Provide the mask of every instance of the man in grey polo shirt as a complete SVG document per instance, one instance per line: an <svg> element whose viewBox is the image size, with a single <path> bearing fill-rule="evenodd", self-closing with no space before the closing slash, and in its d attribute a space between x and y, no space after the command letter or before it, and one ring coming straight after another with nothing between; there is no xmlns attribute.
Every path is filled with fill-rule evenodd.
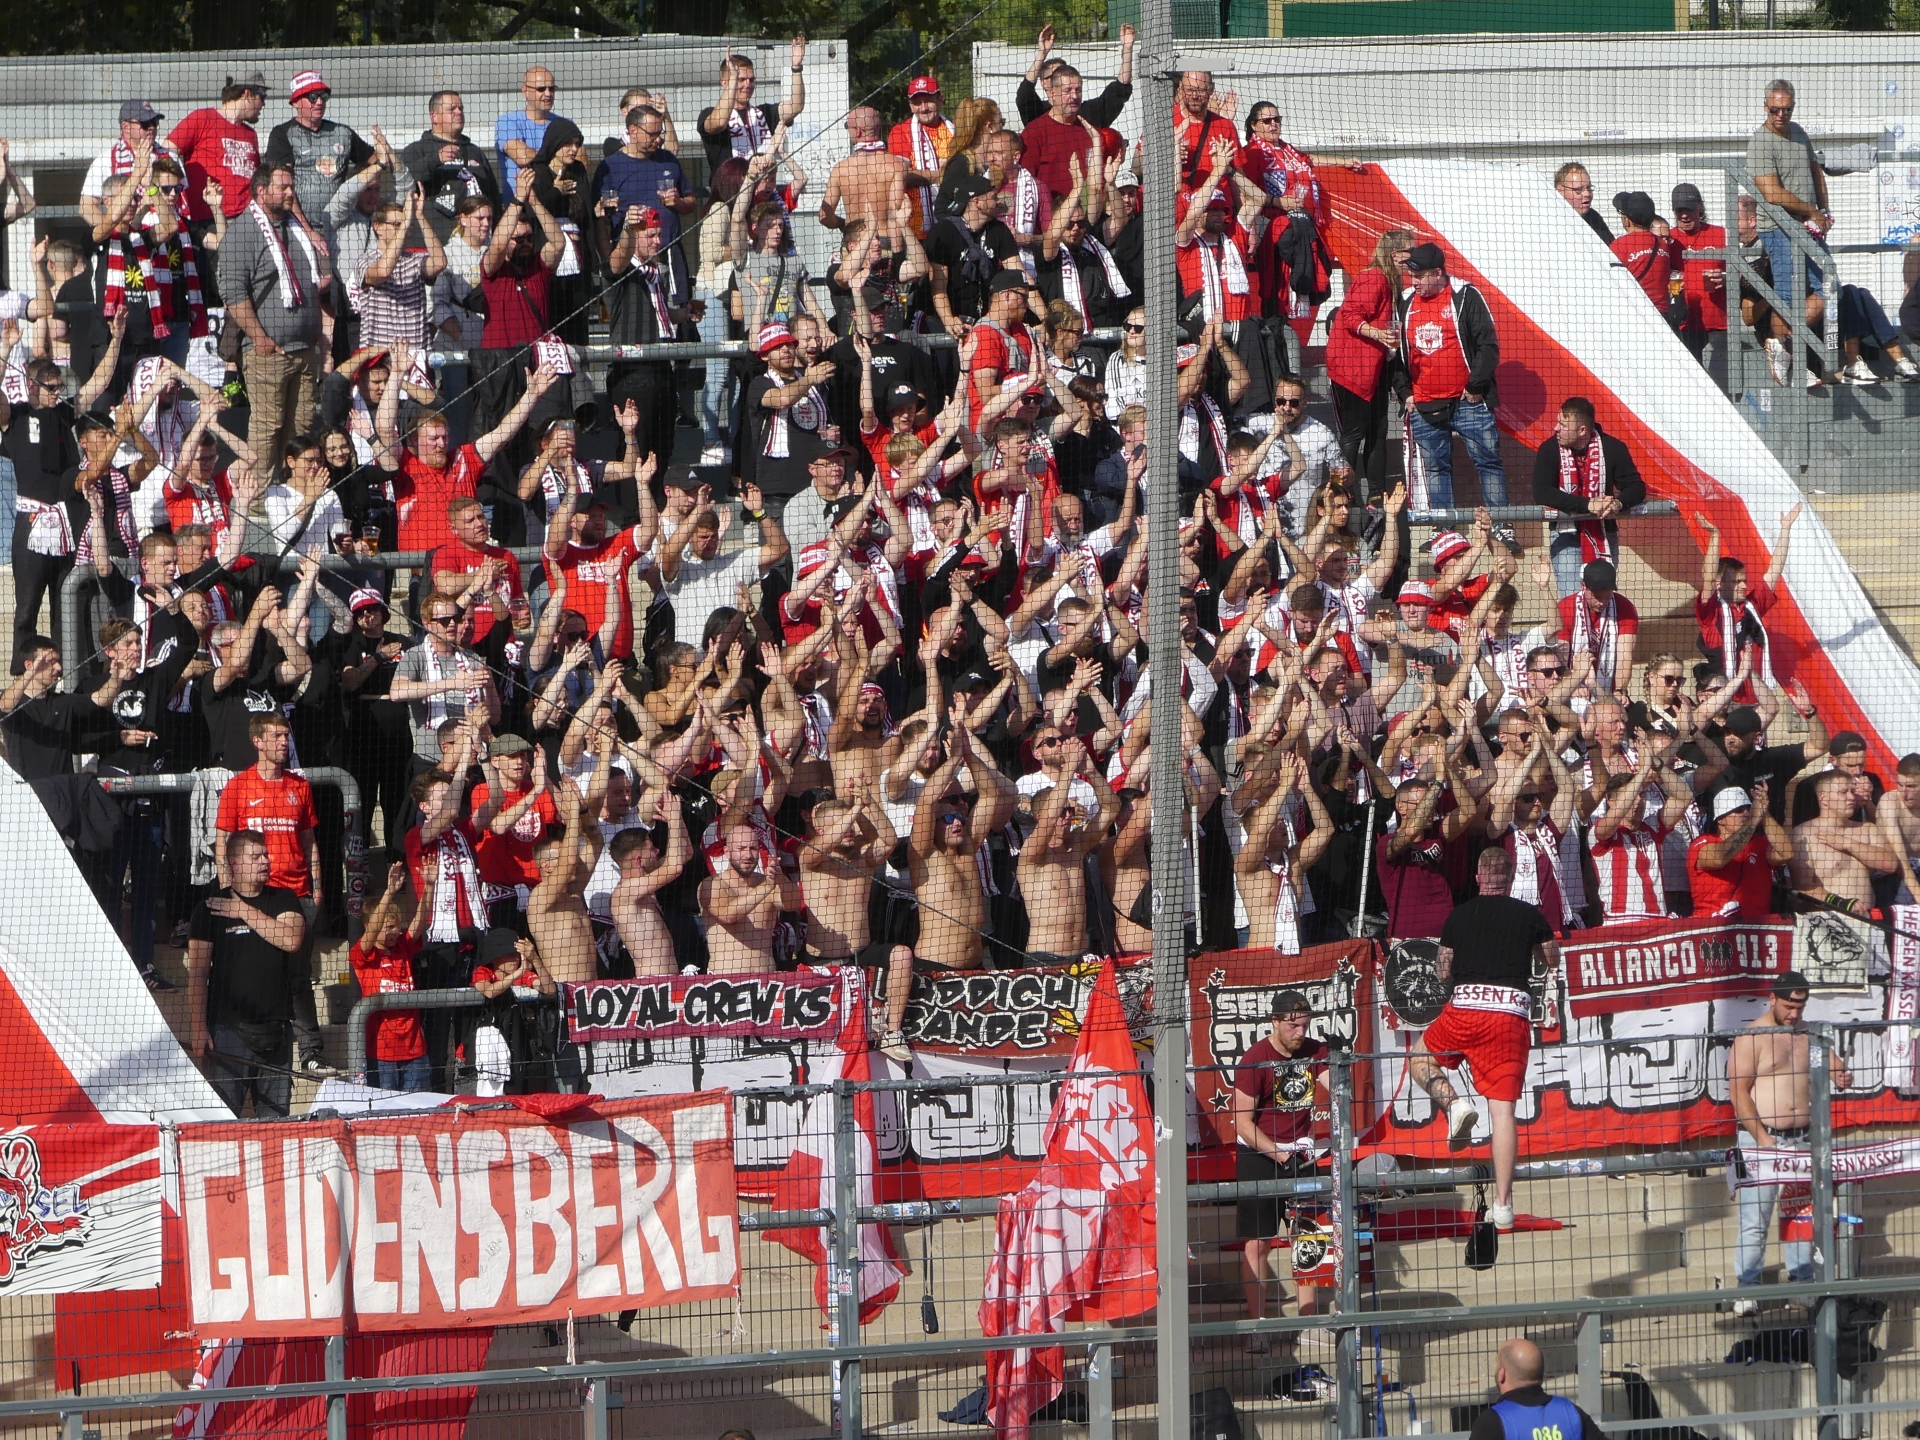
<svg viewBox="0 0 1920 1440"><path fill-rule="evenodd" d="M1825 237L1833 224L1824 170L1816 158L1808 132L1792 120L1796 97L1790 81L1776 78L1765 92L1766 119L1750 138L1746 164L1762 197L1803 224L1819 249L1826 250ZM1758 238L1770 262L1774 289L1784 298L1791 296L1794 252L1787 234L1762 210L1757 214ZM1823 274L1810 262L1806 262L1806 320L1809 326L1818 329L1824 317ZM1768 350L1785 343L1784 339L1769 339Z"/></svg>
<svg viewBox="0 0 1920 1440"><path fill-rule="evenodd" d="M227 302L227 319L243 332L242 369L251 407L248 440L255 453L271 463L271 479L285 479L284 442L312 427L320 368L321 292L332 280L326 257L291 215L295 182L288 167L263 165L252 178L252 202L232 223L219 251L219 287Z"/></svg>

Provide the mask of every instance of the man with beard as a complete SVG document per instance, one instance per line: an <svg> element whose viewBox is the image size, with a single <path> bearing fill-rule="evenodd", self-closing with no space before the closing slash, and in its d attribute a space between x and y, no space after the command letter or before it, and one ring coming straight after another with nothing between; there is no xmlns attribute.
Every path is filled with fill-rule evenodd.
<svg viewBox="0 0 1920 1440"><path fill-rule="evenodd" d="M726 866L700 883L699 910L707 918L708 974L756 974L772 968L772 933L780 913L800 910L804 905L799 888L787 878L777 858L765 847L760 830L744 821L728 830L724 838Z"/></svg>
<svg viewBox="0 0 1920 1440"><path fill-rule="evenodd" d="M830 798L819 801L808 814L806 842L800 847L801 888L806 908L807 947L800 956L803 963L825 967L852 963L867 968L886 967L883 992L887 1007L880 1049L903 1066L913 1061L902 1030L910 996L914 955L909 946L871 940L870 904L874 878L897 844L897 832L884 811L863 788L849 800Z"/></svg>
<svg viewBox="0 0 1920 1440"><path fill-rule="evenodd" d="M675 791L662 792L658 801L659 822L665 826L667 847L661 850L653 827L636 826L616 834L608 849L621 875L609 900L612 919L636 976L663 976L678 973L674 944L657 899L657 892L680 876L693 850L683 818L681 797Z"/></svg>
<svg viewBox="0 0 1920 1440"><path fill-rule="evenodd" d="M988 920L987 896L976 856L990 835L1010 818L1015 800L1015 787L997 768L974 752L972 738L964 723L954 723L946 739L947 758L928 780L916 806L909 844L910 874L920 906L921 928L916 954L927 963L951 969L976 969L981 963ZM972 792L961 790L956 782L963 765L973 782Z"/></svg>
<svg viewBox="0 0 1920 1440"><path fill-rule="evenodd" d="M1076 744L1055 752L1060 762L1052 774L1053 783L1034 800L1035 827L1022 844L1019 860L1020 884L1029 915L1028 957L1035 964L1070 964L1084 955L1088 938L1086 856L1106 839L1119 807L1117 799L1085 745ZM1091 787L1097 808L1091 812L1074 798L1076 779Z"/></svg>

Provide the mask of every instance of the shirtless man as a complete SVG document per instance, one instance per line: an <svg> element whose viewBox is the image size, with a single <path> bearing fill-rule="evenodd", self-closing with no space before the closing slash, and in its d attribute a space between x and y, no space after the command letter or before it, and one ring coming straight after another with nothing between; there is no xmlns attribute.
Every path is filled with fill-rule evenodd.
<svg viewBox="0 0 1920 1440"><path fill-rule="evenodd" d="M1887 843L1901 862L1901 883L1894 904L1920 904L1920 842L1920 753L1910 753L1901 759L1896 770L1894 788L1881 796L1877 812Z"/></svg>
<svg viewBox="0 0 1920 1440"><path fill-rule="evenodd" d="M910 874L920 909L919 958L931 964L960 970L980 966L989 911L975 855L991 834L1011 816L1016 794L1013 784L987 760L975 754L972 739L963 722L955 722L947 735L945 760L929 778L917 804L909 845ZM970 796L955 784L963 765L974 783Z"/></svg>
<svg viewBox="0 0 1920 1440"><path fill-rule="evenodd" d="M841 231L852 217L891 214L904 194L907 159L889 153L879 112L870 106L859 106L850 111L845 122L851 154L833 165L818 212L819 224Z"/></svg>
<svg viewBox="0 0 1920 1440"><path fill-rule="evenodd" d="M1030 920L1028 955L1033 963L1068 964L1082 958L1087 941L1086 856L1105 839L1118 810L1117 798L1085 746L1073 744L1052 774L1054 783L1035 798L1035 828L1022 845L1017 868ZM1074 796L1074 782L1082 777L1093 793L1096 808L1092 814Z"/></svg>
<svg viewBox="0 0 1920 1440"><path fill-rule="evenodd" d="M851 640L836 649L840 665L832 718L828 731L828 756L835 794L844 797L875 794L892 730L886 693L868 678L868 651L861 641Z"/></svg>
<svg viewBox="0 0 1920 1440"><path fill-rule="evenodd" d="M808 944L799 957L807 964L830 968L851 962L868 969L885 965L886 1016L880 1050L902 1065L911 1065L912 1053L905 1041L903 1026L911 990L913 953L910 947L872 941L869 904L875 875L894 849L898 838L894 825L866 789L849 799L822 799L809 813L807 839L800 849L801 887L806 907Z"/></svg>
<svg viewBox="0 0 1920 1440"><path fill-rule="evenodd" d="M613 920L637 976L662 976L676 974L678 967L672 937L662 916L656 896L658 891L679 877L691 854L692 846L681 814L682 800L678 792L668 791L659 798L658 815L668 831L668 848L662 853L651 828L635 826L616 835L609 850L621 874L609 900Z"/></svg>
<svg viewBox="0 0 1920 1440"><path fill-rule="evenodd" d="M1902 867L1901 857L1889 844L1885 830L1877 823L1853 820L1856 798L1854 776L1835 768L1812 776L1819 811L1815 818L1792 828L1791 880L1795 890L1825 905L1863 915L1873 908L1872 875L1897 873ZM1809 777L1804 770L1789 783L1786 804L1791 815L1796 787ZM1827 763L1824 756L1814 765Z"/></svg>
<svg viewBox="0 0 1920 1440"><path fill-rule="evenodd" d="M549 973L557 983L582 983L599 978L596 946L583 892L585 882L595 868L602 842L596 825L583 823L584 804L580 791L570 780L553 786L559 803L561 826L547 832L534 851L541 878L530 894L526 915L530 935Z"/></svg>
<svg viewBox="0 0 1920 1440"><path fill-rule="evenodd" d="M1743 1028L1731 1045L1728 1066L1729 1091L1739 1129L1739 1148L1807 1148L1811 1116L1810 1039L1801 1027L1810 987L1805 975L1789 970L1775 979L1769 1009ZM1772 1186L1754 1186L1738 1190L1737 1287L1760 1285L1769 1228L1778 1190ZM1781 1242L1787 1280L1804 1283L1814 1279L1809 1242ZM1836 1091L1850 1086L1851 1074L1836 1053L1831 1057L1831 1084ZM1753 1315L1759 1306L1752 1298L1734 1301L1735 1316Z"/></svg>
<svg viewBox="0 0 1920 1440"><path fill-rule="evenodd" d="M798 887L788 880L777 859L763 848L760 832L745 822L730 827L724 838L727 867L701 882L698 896L699 910L708 920L709 974L752 974L770 970L773 929L780 913L799 910L804 906Z"/></svg>
<svg viewBox="0 0 1920 1440"><path fill-rule="evenodd" d="M1278 759L1278 778L1271 795L1254 810L1246 828L1246 838L1236 858L1237 883L1249 920L1248 947L1260 949L1275 948L1285 955L1301 953L1301 901L1307 898L1306 875L1328 847L1333 833L1332 820L1307 770L1296 753L1286 752ZM1286 819L1295 792L1302 796L1313 827L1302 837Z"/></svg>

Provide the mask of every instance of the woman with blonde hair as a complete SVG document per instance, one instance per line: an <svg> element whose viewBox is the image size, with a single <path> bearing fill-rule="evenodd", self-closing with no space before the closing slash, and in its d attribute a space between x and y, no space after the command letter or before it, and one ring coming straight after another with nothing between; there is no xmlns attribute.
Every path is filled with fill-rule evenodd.
<svg viewBox="0 0 1920 1440"><path fill-rule="evenodd" d="M1404 285L1403 262L1418 239L1412 230L1395 227L1380 235L1370 264L1349 279L1345 297L1330 321L1326 359L1343 455L1364 487L1358 498L1363 502L1383 494L1386 474L1390 360L1400 341L1394 305Z"/></svg>
<svg viewBox="0 0 1920 1440"><path fill-rule="evenodd" d="M954 134L937 199L937 210L940 215L958 214L960 206L954 202L954 188L960 180L985 172L986 164L982 151L988 138L1004 129L1004 120L996 102L987 97L969 97L961 101L954 118Z"/></svg>
<svg viewBox="0 0 1920 1440"><path fill-rule="evenodd" d="M1108 419L1118 422L1121 412L1129 406L1146 404L1148 396L1145 335L1145 309L1137 307L1128 313L1122 327L1121 346L1107 358L1105 373L1106 407Z"/></svg>

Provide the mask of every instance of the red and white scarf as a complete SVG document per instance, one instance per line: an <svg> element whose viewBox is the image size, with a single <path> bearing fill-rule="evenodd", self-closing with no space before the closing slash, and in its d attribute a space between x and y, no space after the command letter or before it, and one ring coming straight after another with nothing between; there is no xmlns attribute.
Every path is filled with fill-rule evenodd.
<svg viewBox="0 0 1920 1440"><path fill-rule="evenodd" d="M1182 408L1178 441L1180 453L1191 462L1199 463L1200 418L1204 415L1213 437L1216 455L1224 473L1229 463L1227 430L1222 412L1211 396L1202 391L1196 394L1195 399Z"/></svg>
<svg viewBox="0 0 1920 1440"><path fill-rule="evenodd" d="M1093 327L1093 321L1087 309L1077 259L1071 246L1063 245L1060 250L1062 294L1088 327ZM1089 232L1084 243L1100 263L1105 273L1111 294L1116 300L1129 298L1132 293L1109 250Z"/></svg>
<svg viewBox="0 0 1920 1440"><path fill-rule="evenodd" d="M207 313L199 282L195 248L189 235L181 230L157 246L148 241L147 228L157 222L151 211L126 237L116 236L107 245L107 274L102 313L110 319L128 305L128 290L145 297L153 336L164 339L172 333L170 318L174 312L175 256L179 275L185 285L190 317L190 335L200 338L208 333ZM128 256L132 259L133 281L128 280Z"/></svg>
<svg viewBox="0 0 1920 1440"><path fill-rule="evenodd" d="M309 273L317 277L321 272L312 245L303 227L295 223L285 223L286 237L255 199L247 208L246 212L261 230L275 267L281 304L285 310L298 310L304 302L304 292L292 265L287 236L300 248L308 264Z"/></svg>
<svg viewBox="0 0 1920 1440"><path fill-rule="evenodd" d="M943 164L935 137L937 131L951 132L943 116L935 127L925 126L917 116L910 116L908 128L912 168L924 172L939 172ZM922 186L916 190L920 211L923 231L932 227L935 217L934 204L936 196L936 187Z"/></svg>
<svg viewBox="0 0 1920 1440"><path fill-rule="evenodd" d="M1576 654L1583 648L1594 658L1594 682L1603 693L1615 690L1615 657L1618 628L1618 593L1611 593L1597 620L1583 592L1575 592L1570 642Z"/></svg>
<svg viewBox="0 0 1920 1440"><path fill-rule="evenodd" d="M107 472L106 483L112 509L111 523L116 527L128 556L137 555L139 545L131 503L131 486L126 471L114 466ZM84 567L95 562L92 526L90 522L79 533L73 551L76 567Z"/></svg>
<svg viewBox="0 0 1920 1440"><path fill-rule="evenodd" d="M1244 297L1249 294L1249 283L1241 247L1232 232L1216 237L1196 237L1202 272L1203 320L1211 320L1222 314L1226 294Z"/></svg>
<svg viewBox="0 0 1920 1440"><path fill-rule="evenodd" d="M745 159L762 153L771 137L760 107L752 105L730 111L728 121L732 154Z"/></svg>
<svg viewBox="0 0 1920 1440"><path fill-rule="evenodd" d="M1264 154L1268 161L1261 174L1262 189L1275 198L1292 195L1300 199L1317 222L1321 219L1321 190L1310 161L1304 153L1285 141L1273 143L1257 137L1247 143L1249 147ZM1286 216L1278 217L1277 223L1284 223Z"/></svg>
<svg viewBox="0 0 1920 1440"><path fill-rule="evenodd" d="M1542 820L1533 832L1525 831L1517 823L1510 826L1508 835L1514 866L1514 877L1510 893L1540 909L1558 934L1570 925L1574 918L1561 877L1560 836L1550 820Z"/></svg>
<svg viewBox="0 0 1920 1440"><path fill-rule="evenodd" d="M1754 675L1771 687L1774 681L1770 658L1770 640L1761 615L1750 598L1736 607L1716 595L1720 625L1722 673L1730 680L1737 671L1740 653L1744 647L1741 640L1741 629L1749 618L1760 638L1755 643L1759 653Z"/></svg>
<svg viewBox="0 0 1920 1440"><path fill-rule="evenodd" d="M437 882L433 896L433 911L427 934L428 941L438 943L458 943L461 929L480 928L486 923L485 891L479 875L473 848L464 832L456 826L448 829L429 849L437 865Z"/></svg>
<svg viewBox="0 0 1920 1440"><path fill-rule="evenodd" d="M1605 455L1600 433L1597 428L1583 455L1561 444L1559 448L1560 488L1563 492L1581 496L1591 503L1607 495ZM1617 564L1617 557L1609 540L1604 522L1595 518L1578 521L1576 528L1580 537L1582 564L1601 559Z"/></svg>
<svg viewBox="0 0 1920 1440"><path fill-rule="evenodd" d="M428 680L437 682L457 675L472 676L472 682L464 692L468 713L484 708L486 672L480 660L457 647L450 656L443 657L436 652L431 642L426 642L423 656ZM427 729L434 730L451 716L443 693L437 692L426 697Z"/></svg>

